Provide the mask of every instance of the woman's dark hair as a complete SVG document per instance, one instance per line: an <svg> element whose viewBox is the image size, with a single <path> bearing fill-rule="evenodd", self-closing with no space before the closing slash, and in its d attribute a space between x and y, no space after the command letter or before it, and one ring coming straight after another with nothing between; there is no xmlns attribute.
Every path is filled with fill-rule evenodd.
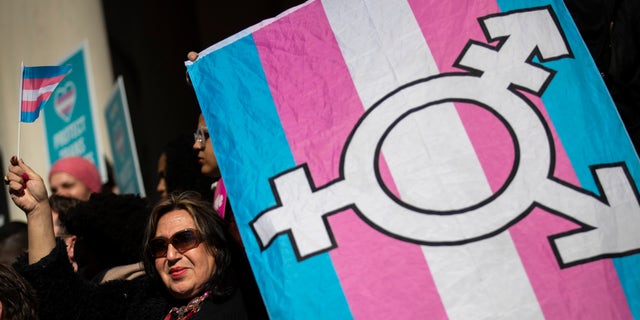
<svg viewBox="0 0 640 320"><path fill-rule="evenodd" d="M83 201L77 199L59 195L54 194L49 197L49 203L52 210L58 213L58 221L61 234L69 234L66 226L67 222L67 213L73 208Z"/></svg>
<svg viewBox="0 0 640 320"><path fill-rule="evenodd" d="M212 291L212 297L222 297L230 295L234 288L230 267L231 259L226 223L214 210L210 202L204 201L197 192L188 191L181 193L171 193L167 198L157 203L152 212L145 231L143 261L147 275L156 281L161 281L155 266L155 259L149 251L148 244L155 236L160 218L166 214L178 210L184 210L189 213L202 237L207 251L214 256L216 267L206 288Z"/></svg>
<svg viewBox="0 0 640 320"><path fill-rule="evenodd" d="M37 302L35 292L29 283L11 267L6 265L0 264L0 301L2 305L2 318L16 320L37 320Z"/></svg>
<svg viewBox="0 0 640 320"><path fill-rule="evenodd" d="M87 202L81 202L68 210L65 223L69 233L77 236L75 247L75 258L82 276L89 279L110 268L139 262L143 249L141 245L143 232L150 215L151 208L147 200L137 195L129 194L118 195L94 193Z"/></svg>

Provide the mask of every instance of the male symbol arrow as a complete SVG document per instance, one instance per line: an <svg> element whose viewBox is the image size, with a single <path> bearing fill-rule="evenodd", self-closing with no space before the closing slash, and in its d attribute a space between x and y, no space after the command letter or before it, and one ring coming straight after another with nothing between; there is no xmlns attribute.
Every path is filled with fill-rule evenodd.
<svg viewBox="0 0 640 320"><path fill-rule="evenodd" d="M603 258L625 255L640 252L640 237L637 230L640 225L640 209L638 194L625 163L618 163L605 166L591 167L599 189L600 197L582 190L572 188L550 180L537 191L537 204L549 211L569 219L583 226L582 228L549 237L561 267L566 267Z"/></svg>

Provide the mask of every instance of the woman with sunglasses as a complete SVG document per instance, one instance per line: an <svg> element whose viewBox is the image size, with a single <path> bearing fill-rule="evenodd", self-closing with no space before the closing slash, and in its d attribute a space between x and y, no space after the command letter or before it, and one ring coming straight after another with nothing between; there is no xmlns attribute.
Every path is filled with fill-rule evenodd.
<svg viewBox="0 0 640 320"><path fill-rule="evenodd" d="M173 195L157 204L153 210L145 232L145 246L143 260L147 276L128 281L118 280L96 285L83 280L71 269L63 240L54 238L51 213L43 179L21 160L12 157L8 172L4 179L9 188L12 201L27 214L29 249L26 261L16 263L15 267L34 287L37 293L41 319L227 319L248 319L241 293L236 288L229 268L230 262L229 243L224 222L212 209L210 203L202 201L196 193Z"/></svg>

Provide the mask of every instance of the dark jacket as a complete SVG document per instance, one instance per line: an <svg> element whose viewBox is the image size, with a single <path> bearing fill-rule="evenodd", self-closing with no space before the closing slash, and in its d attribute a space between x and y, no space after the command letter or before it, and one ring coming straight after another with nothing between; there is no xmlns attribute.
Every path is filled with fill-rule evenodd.
<svg viewBox="0 0 640 320"><path fill-rule="evenodd" d="M73 271L67 257L64 242L58 239L55 247L50 254L34 264L28 266L25 255L14 264L14 268L28 280L37 292L40 320L57 319L164 319L172 306L186 305L187 301L177 301L171 298L162 284L153 282L146 276L140 277L133 280L117 280L98 285L83 279ZM233 295L224 301L207 301L209 310L215 310L215 319L247 319L240 292L236 291ZM195 320L205 315L196 315L191 319Z"/></svg>

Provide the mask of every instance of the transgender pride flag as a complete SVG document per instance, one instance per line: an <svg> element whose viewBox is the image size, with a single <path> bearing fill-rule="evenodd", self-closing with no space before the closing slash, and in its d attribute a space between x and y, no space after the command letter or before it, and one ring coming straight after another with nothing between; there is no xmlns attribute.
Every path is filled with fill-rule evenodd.
<svg viewBox="0 0 640 320"><path fill-rule="evenodd" d="M187 66L207 123L238 225L267 307L272 319L640 319L640 209L637 186L640 176L640 164L618 114L590 56L561 0L322 0L312 0L204 50L197 61Z"/></svg>
<svg viewBox="0 0 640 320"><path fill-rule="evenodd" d="M72 67L68 65L63 66L46 66L24 67L22 71L21 96L21 113L20 122L34 122L39 116L40 111L46 103L52 93L65 76L71 71Z"/></svg>

